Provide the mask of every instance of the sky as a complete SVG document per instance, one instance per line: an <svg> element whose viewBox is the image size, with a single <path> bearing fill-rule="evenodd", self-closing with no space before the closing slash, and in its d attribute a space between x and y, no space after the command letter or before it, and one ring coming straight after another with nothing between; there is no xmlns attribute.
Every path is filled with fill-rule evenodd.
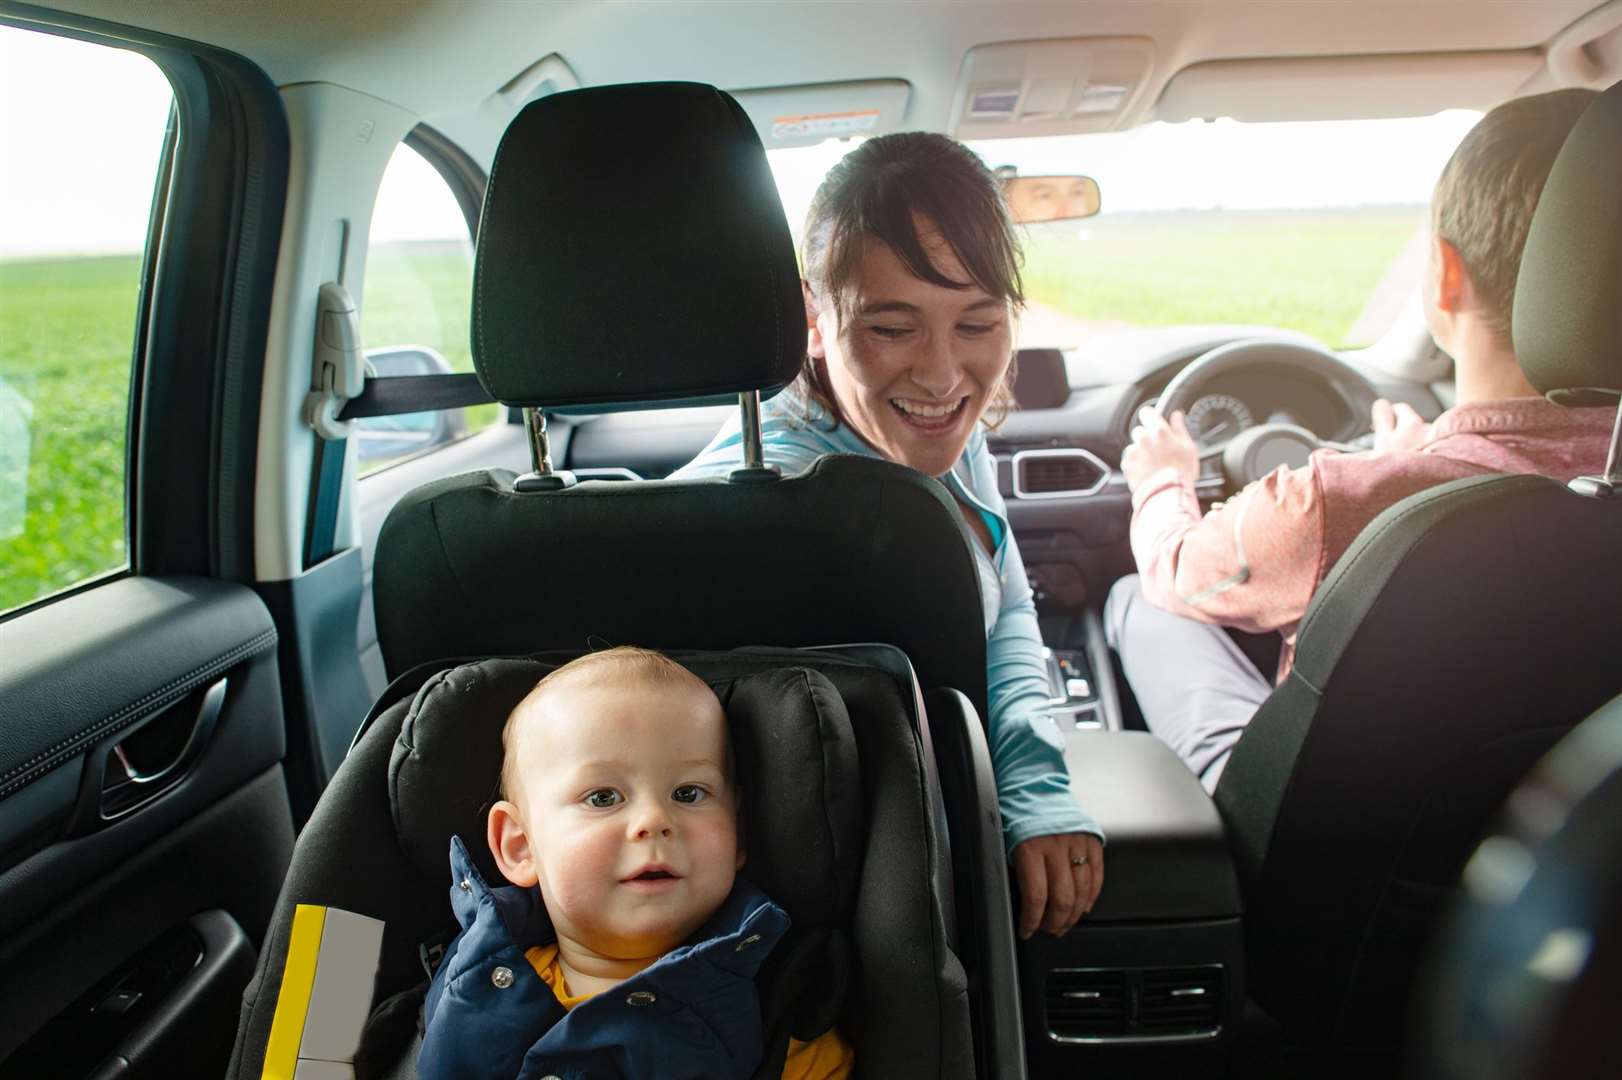
<svg viewBox="0 0 1622 1080"><path fill-rule="evenodd" d="M1128 132L1040 139L1012 139L972 144L992 166L1014 164L1022 175L1083 172L1100 181L1105 213L1136 210L1307 207L1424 203L1447 156L1479 114L1454 110L1429 117L1397 120L1246 124L1225 119L1149 125ZM0 257L140 251L144 239L155 172L171 96L167 83L151 62L136 54L0 26ZM372 243L466 236L459 210L433 168L403 146L394 154L372 222ZM831 141L819 145L768 153L788 217L796 232L821 176L856 143Z"/></svg>

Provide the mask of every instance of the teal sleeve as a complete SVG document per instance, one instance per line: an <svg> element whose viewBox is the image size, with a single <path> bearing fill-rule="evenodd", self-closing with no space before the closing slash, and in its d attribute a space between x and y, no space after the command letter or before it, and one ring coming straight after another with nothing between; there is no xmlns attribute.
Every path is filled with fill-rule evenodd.
<svg viewBox="0 0 1622 1080"><path fill-rule="evenodd" d="M1014 536L1008 535L1003 564L1003 603L987 642L989 724L988 731L1007 853L1024 840L1043 835L1088 832L1103 839L1102 829L1081 807L1071 791L1063 753L1066 740L1049 713L1049 689L1034 601Z"/></svg>

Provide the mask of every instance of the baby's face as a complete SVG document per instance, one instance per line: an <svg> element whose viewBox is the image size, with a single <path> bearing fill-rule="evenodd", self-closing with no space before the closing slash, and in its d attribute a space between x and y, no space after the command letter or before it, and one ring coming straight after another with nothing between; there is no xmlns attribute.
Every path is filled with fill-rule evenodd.
<svg viewBox="0 0 1622 1080"><path fill-rule="evenodd" d="M738 839L736 794L727 771L726 718L713 694L703 687L582 679L551 689L522 717L517 749L521 807L545 904L558 934L605 956L627 959L663 954L693 933L726 899L743 858Z"/></svg>

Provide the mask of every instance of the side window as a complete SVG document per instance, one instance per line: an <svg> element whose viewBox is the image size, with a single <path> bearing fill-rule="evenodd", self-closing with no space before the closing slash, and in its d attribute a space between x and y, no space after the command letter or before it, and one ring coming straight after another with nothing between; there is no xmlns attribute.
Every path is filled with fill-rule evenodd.
<svg viewBox="0 0 1622 1080"><path fill-rule="evenodd" d="M387 377L473 371L469 341L473 248L465 218L447 182L429 160L403 143L395 150L381 183L370 232L361 315L368 362L377 375ZM498 418L499 407L492 404L453 410L359 420L355 437L358 470L361 476L478 431Z"/></svg>
<svg viewBox="0 0 1622 1080"><path fill-rule="evenodd" d="M0 328L0 613L129 565L126 516L126 442L145 249L173 95L164 74L141 54L0 25Z"/></svg>

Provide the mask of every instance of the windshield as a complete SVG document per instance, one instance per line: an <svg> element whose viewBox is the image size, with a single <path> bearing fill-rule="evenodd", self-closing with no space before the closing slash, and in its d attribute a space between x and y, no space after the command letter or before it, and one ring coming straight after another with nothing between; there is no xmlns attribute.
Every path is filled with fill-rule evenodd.
<svg viewBox="0 0 1622 1080"><path fill-rule="evenodd" d="M1426 118L1254 124L1225 120L1149 125L1119 133L970 142L990 167L1012 166L1018 176L1079 172L1096 178L1102 191L1102 211L1093 219L1025 226L1025 286L1030 305L1021 327L1021 345L1069 347L1101 332L1125 328L1210 323L1241 323L1301 331L1334 348L1360 347L1377 340L1417 294L1430 192L1446 160L1480 113L1454 110ZM832 143L769 153L788 217L798 231L817 181L855 142Z"/></svg>

